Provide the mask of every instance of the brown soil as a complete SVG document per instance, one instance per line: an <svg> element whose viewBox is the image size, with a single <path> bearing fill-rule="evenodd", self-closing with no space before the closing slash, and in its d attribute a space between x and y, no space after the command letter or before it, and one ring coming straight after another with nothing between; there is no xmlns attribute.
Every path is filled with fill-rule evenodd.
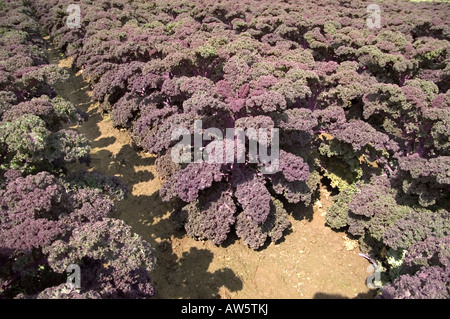
<svg viewBox="0 0 450 319"><path fill-rule="evenodd" d="M291 208L291 228L280 243L269 245L258 251L248 249L237 237L230 238L223 246L217 246L209 242L195 241L182 232L174 229L169 219L171 206L161 201L157 194L161 184L154 170L154 156L134 149L129 133L114 129L109 117L100 114L97 105L91 104L89 84L84 81L81 72L76 73L71 70L72 60L61 59L55 49L49 48L50 61L67 69L71 75L70 80L56 88L58 93L89 113L90 120L79 126L72 127L85 135L92 143L92 164L90 169L121 178L129 187L130 193L127 199L117 203L119 217L125 221L140 235L155 247L158 264L152 275L157 291L157 298L288 298L371 298L375 295L365 285L369 263L358 255L359 247L341 232L336 232L325 226L326 209L331 203L330 195L325 187L321 187L321 199L309 210L296 205ZM71 165L70 169L87 169L78 165Z"/></svg>

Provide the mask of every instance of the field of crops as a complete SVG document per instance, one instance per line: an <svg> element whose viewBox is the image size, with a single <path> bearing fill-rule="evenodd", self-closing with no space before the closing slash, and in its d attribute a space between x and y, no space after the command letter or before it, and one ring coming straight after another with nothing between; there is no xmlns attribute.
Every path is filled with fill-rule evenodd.
<svg viewBox="0 0 450 319"><path fill-rule="evenodd" d="M319 298L450 299L450 7L449 2L317 0L253 0L231 1L209 0L100 0L0 0L0 299L18 299L255 298Z"/></svg>

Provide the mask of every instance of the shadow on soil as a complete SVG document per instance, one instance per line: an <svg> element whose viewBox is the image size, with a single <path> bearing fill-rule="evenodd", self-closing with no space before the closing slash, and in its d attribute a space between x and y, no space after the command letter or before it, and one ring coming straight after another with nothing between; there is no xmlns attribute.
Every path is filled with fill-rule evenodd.
<svg viewBox="0 0 450 319"><path fill-rule="evenodd" d="M220 287L225 287L231 292L235 292L242 289L243 283L240 278L236 276L232 270L228 268L223 268L212 273L208 271L209 266L212 261L214 256L209 250L203 249L191 248L189 252L184 252L180 259L172 250L172 246L170 240L162 242L159 248L163 253L160 258L156 272L161 274L155 278L155 285L157 288L157 298L167 298L171 299L175 298L192 299L217 299L224 298L219 293ZM174 285L178 289L171 289Z"/></svg>

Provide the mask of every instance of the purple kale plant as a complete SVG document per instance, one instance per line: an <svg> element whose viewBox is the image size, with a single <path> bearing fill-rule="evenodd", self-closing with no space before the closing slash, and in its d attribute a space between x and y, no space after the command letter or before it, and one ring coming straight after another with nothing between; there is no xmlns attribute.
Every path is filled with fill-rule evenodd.
<svg viewBox="0 0 450 319"><path fill-rule="evenodd" d="M83 276L83 285L79 291L73 292L86 297L113 298L151 298L155 292L148 273L154 268L156 262L151 246L139 236L131 233L131 228L123 222L112 218L116 211L113 201L105 194L96 189L80 185L80 178L68 185L77 185L77 188L67 188L54 176L46 172L24 177L10 172L8 181L0 190L0 250L3 261L0 272L2 280L1 295L6 298L14 297L21 292L25 298L43 298L47 296L61 294L61 298L66 295L68 287L64 283L67 277L66 270L70 264L77 264L81 267Z"/></svg>

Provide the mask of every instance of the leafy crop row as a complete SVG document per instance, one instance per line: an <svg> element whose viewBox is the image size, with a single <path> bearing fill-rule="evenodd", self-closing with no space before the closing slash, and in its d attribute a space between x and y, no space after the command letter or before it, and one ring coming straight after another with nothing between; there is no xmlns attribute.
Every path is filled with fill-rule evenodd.
<svg viewBox="0 0 450 319"><path fill-rule="evenodd" d="M381 1L382 28L369 29L366 24L368 1L212 1L76 1L81 9L81 28L68 28L65 23L66 8L72 1L65 0L37 1L32 2L42 24L60 49L70 55L92 85L94 98L105 112L109 112L115 126L128 129L139 147L158 155L157 168L160 176L165 182L160 192L162 199L174 202L173 222L179 227L184 227L190 236L222 244L233 230L250 248L259 249L269 240L276 242L290 225L285 203L302 203L308 207L316 200L321 177L325 177L338 192L327 215L327 222L333 228L342 229L359 238L363 250L382 262L394 282L384 290L382 297L449 297L448 245L443 245L450 234L447 209L450 203L450 156L449 125L450 31L448 21L449 5L445 3L414 3L407 1ZM182 127L194 134L195 123L201 119L205 128L217 128L225 135L226 128L280 128L280 171L275 174L262 174L263 162L246 161L220 164L204 163L175 164L171 158L172 149L177 143L170 138L176 128ZM434 260L418 268L411 266L420 255ZM396 272L389 256L397 256L402 267ZM203 141L203 147L217 146L221 141ZM440 284L423 285L428 277ZM248 147L254 137L248 136L245 142ZM435 260L436 252L444 257Z"/></svg>
<svg viewBox="0 0 450 319"><path fill-rule="evenodd" d="M74 172L66 175L65 164L76 161L89 163L89 141L76 131L62 128L68 123L77 123L87 119L87 115L72 104L57 95L52 85L68 79L66 72L47 62L46 45L39 31L39 26L29 5L20 1L0 1L0 235L0 298L140 298L153 296L155 291L148 275L155 265L152 247L139 236L132 234L131 228L122 221L113 218L116 209L112 198L122 199L125 195L125 187L116 178L110 178L94 172ZM67 285L68 267L74 264L79 265L81 272L81 289Z"/></svg>

